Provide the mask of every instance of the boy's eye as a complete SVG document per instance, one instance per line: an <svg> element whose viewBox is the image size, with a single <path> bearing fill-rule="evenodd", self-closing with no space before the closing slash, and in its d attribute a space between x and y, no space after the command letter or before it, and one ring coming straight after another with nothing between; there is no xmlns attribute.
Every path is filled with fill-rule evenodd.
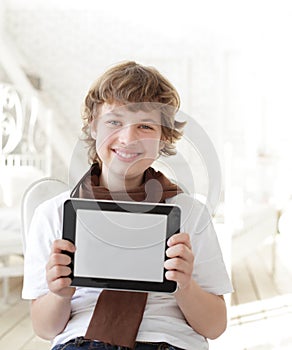
<svg viewBox="0 0 292 350"><path fill-rule="evenodd" d="M112 126L120 126L121 124L121 122L116 120L109 120L107 123Z"/></svg>
<svg viewBox="0 0 292 350"><path fill-rule="evenodd" d="M153 130L153 127L151 125L145 124L141 124L140 127L142 129L149 130Z"/></svg>

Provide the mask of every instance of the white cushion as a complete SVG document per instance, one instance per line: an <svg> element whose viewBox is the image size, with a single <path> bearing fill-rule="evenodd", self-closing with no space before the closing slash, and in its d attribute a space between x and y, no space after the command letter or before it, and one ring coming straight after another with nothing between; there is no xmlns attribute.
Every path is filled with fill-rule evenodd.
<svg viewBox="0 0 292 350"><path fill-rule="evenodd" d="M20 212L20 208L10 207L12 208L5 207L1 207L0 210L0 255L11 254L12 252L15 254L22 254L22 244L21 227Z"/></svg>
<svg viewBox="0 0 292 350"><path fill-rule="evenodd" d="M8 166L6 167L1 167L0 172L0 194L1 205L9 207L19 206L23 195L25 191L29 186L31 184L44 176L43 172L35 167L29 166Z"/></svg>

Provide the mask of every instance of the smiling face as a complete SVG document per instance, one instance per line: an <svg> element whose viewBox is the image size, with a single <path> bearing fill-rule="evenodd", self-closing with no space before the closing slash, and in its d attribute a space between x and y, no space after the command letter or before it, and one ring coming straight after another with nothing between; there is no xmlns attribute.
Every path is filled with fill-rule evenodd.
<svg viewBox="0 0 292 350"><path fill-rule="evenodd" d="M100 109L97 118L93 121L91 129L91 135L96 141L96 150L98 155L102 162L101 184L112 190L122 190L126 185L127 189L136 187L142 183L144 171L153 163L158 156L161 144L161 119L160 112L156 110L150 111L134 111L130 110L125 106L104 103Z"/></svg>

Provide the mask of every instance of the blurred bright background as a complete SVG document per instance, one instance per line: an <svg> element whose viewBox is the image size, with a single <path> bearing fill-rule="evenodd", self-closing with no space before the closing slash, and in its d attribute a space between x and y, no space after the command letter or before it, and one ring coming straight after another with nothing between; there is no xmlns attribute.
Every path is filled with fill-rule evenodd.
<svg viewBox="0 0 292 350"><path fill-rule="evenodd" d="M282 325L278 334L273 323L256 323L268 318L272 310L284 310L285 324L287 315L291 318L292 269L290 253L292 228L292 171L291 152L292 107L291 103L292 87L292 5L290 1L238 0L175 1L93 0L74 1L0 0L0 238L0 253L3 257L0 273L3 288L0 315L0 325L14 306L19 304L19 290L13 281L21 272L21 268L10 268L8 254L21 255L19 243L19 208L23 191L33 181L44 176L52 176L68 182L68 169L81 127L80 108L87 90L95 79L110 66L123 60L134 60L142 64L154 66L176 86L181 97L181 110L196 120L206 131L213 143L220 159L223 178L221 199L214 220L226 261L234 282L235 292L230 301L230 328L222 338L217 349L292 349L291 337ZM12 317L11 325L0 333L0 345L18 330L16 318ZM18 349L33 349L48 345L32 340L19 341ZM81 158L79 172L86 168L86 159ZM281 318L273 312L275 324L279 325ZM7 106L7 95L14 103ZM262 327L262 331L253 332L254 327ZM195 174L197 170L195 162L192 169ZM251 320L245 320L252 315L257 315ZM9 240L11 252L6 249ZM6 277L12 279L9 287ZM18 97L12 97L14 89Z"/></svg>

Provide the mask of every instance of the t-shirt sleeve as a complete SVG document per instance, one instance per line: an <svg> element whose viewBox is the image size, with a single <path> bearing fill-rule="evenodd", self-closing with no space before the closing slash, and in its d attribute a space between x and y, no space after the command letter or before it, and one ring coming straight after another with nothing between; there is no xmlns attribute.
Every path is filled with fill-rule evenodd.
<svg viewBox="0 0 292 350"><path fill-rule="evenodd" d="M62 210L63 206L58 204L54 199L42 204L36 209L31 222L26 244L26 249L24 263L24 277L22 293L22 299L35 299L49 292L46 280L46 267L54 240L61 238L62 234L61 230Z"/></svg>
<svg viewBox="0 0 292 350"><path fill-rule="evenodd" d="M193 277L202 288L207 291L214 294L221 295L232 292L233 290L232 285L223 258L220 246L211 220L201 233L195 233L192 237L192 244L195 256Z"/></svg>
<svg viewBox="0 0 292 350"><path fill-rule="evenodd" d="M185 194L177 196L176 203L182 208L181 231L190 234L193 252L195 257L194 262L193 279L206 291L218 295L229 293L233 292L233 288L223 258L217 235L213 227L212 219L206 206Z"/></svg>

